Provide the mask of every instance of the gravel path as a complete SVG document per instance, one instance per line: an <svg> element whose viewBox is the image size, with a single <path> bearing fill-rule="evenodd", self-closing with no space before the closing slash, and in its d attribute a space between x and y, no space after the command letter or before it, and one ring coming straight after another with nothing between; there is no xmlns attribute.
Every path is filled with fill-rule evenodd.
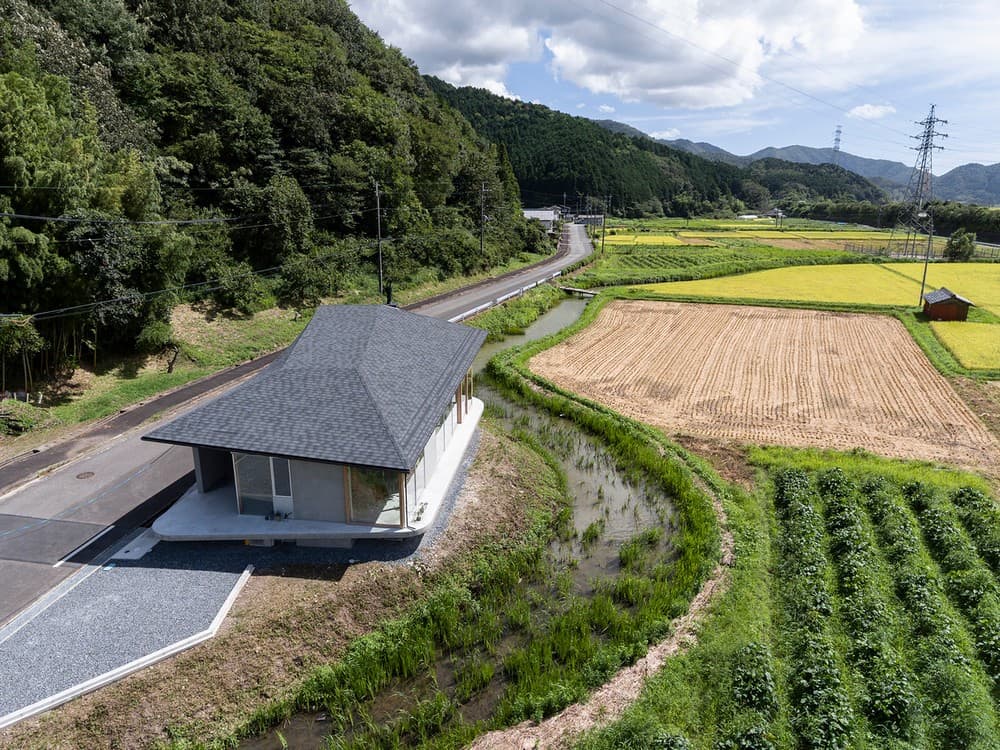
<svg viewBox="0 0 1000 750"><path fill-rule="evenodd" d="M477 432L448 490L436 520L423 536L402 540L360 540L351 549L299 547L293 544L280 544L273 547L251 547L237 543L160 543L139 560L113 560L94 572L18 630L0 630L0 718L208 629L248 564L261 572L304 566L347 564L377 560L401 563L412 562L430 547L446 526L480 442Z"/></svg>

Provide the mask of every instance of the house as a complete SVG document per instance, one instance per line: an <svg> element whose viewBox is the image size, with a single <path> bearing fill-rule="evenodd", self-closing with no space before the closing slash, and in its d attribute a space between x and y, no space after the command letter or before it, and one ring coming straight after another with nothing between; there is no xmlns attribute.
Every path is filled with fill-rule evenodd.
<svg viewBox="0 0 1000 750"><path fill-rule="evenodd" d="M550 208L548 209L524 209L523 212L524 217L529 220L538 220L546 231L552 231L559 219L559 213L555 210Z"/></svg>
<svg viewBox="0 0 1000 750"><path fill-rule="evenodd" d="M589 226L603 226L604 222L604 214L581 214L576 217L575 222Z"/></svg>
<svg viewBox="0 0 1000 750"><path fill-rule="evenodd" d="M952 292L946 288L941 288L924 294L924 313L930 320L951 321L967 321L969 307L976 306L971 301Z"/></svg>
<svg viewBox="0 0 1000 750"><path fill-rule="evenodd" d="M321 306L298 339L259 375L143 436L145 440L192 447L196 484L154 524L153 530L166 540L244 540L271 545L275 540L296 540L301 544L350 546L355 539L369 537L404 537L422 534L433 520L474 432L484 405L472 395L471 365L486 332L385 306Z"/></svg>

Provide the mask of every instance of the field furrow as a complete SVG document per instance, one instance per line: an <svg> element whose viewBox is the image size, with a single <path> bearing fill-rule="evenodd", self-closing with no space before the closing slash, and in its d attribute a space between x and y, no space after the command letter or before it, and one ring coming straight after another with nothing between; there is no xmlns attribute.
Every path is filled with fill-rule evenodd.
<svg viewBox="0 0 1000 750"><path fill-rule="evenodd" d="M882 455L946 461L966 466L995 466L1000 459L999 443L937 373L897 319L882 316L724 305L618 301L608 304L589 328L531 359L531 368L562 386L668 430L755 443L824 447L845 450L859 447Z"/></svg>

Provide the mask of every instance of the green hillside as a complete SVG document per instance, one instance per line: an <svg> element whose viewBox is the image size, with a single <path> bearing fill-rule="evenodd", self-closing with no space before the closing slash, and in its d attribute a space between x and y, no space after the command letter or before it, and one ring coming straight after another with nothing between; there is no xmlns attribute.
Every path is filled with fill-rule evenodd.
<svg viewBox="0 0 1000 750"><path fill-rule="evenodd" d="M544 106L502 98L482 89L454 87L428 76L428 83L450 104L460 110L481 134L506 148L527 203L561 202L564 192L570 204L582 195L584 204L610 194L617 211L630 215L686 215L764 209L779 201L837 198L843 200L878 200L882 192L862 177L830 165L807 165L767 159L746 169L713 161L660 144L646 137L634 137L628 132L612 132L598 122L557 112Z"/></svg>
<svg viewBox="0 0 1000 750"><path fill-rule="evenodd" d="M141 3L116 0L0 0L0 213L0 283L0 314L26 314L84 305L67 317L38 316L34 323L44 342L26 325L0 326L0 354L16 359L25 348L50 352L49 365L81 356L84 342L132 349L138 336L152 347L170 336L162 321L179 295L148 293L175 287L211 290L220 305L247 311L278 301L299 305L333 292L356 278L372 279L377 217L375 183L379 184L388 279L400 285L419 270L437 269L440 274L467 273L504 260L545 241L521 219L518 189L503 151L483 140L458 113L435 97L412 64L360 23L343 0L150 0ZM484 255L478 247L483 187L489 216Z"/></svg>

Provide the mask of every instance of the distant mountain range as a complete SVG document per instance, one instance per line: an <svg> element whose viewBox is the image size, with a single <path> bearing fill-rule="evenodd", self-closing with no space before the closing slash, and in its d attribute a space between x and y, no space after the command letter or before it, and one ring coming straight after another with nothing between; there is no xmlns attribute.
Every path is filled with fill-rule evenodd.
<svg viewBox="0 0 1000 750"><path fill-rule="evenodd" d="M1000 205L1000 163L990 165L968 164L957 167L934 179L933 191L936 198L987 205ZM769 147L745 156L736 155L712 144L681 139L652 139L659 143L709 159L741 167L764 158L775 158L796 163L813 164L834 163L834 150L830 148L815 148L797 145L780 148ZM848 170L869 179L895 197L901 197L912 174L912 166L893 161L861 157L841 151L837 157L836 163ZM652 137L634 127L611 120L597 120L598 124L613 132L621 133L634 137Z"/></svg>

